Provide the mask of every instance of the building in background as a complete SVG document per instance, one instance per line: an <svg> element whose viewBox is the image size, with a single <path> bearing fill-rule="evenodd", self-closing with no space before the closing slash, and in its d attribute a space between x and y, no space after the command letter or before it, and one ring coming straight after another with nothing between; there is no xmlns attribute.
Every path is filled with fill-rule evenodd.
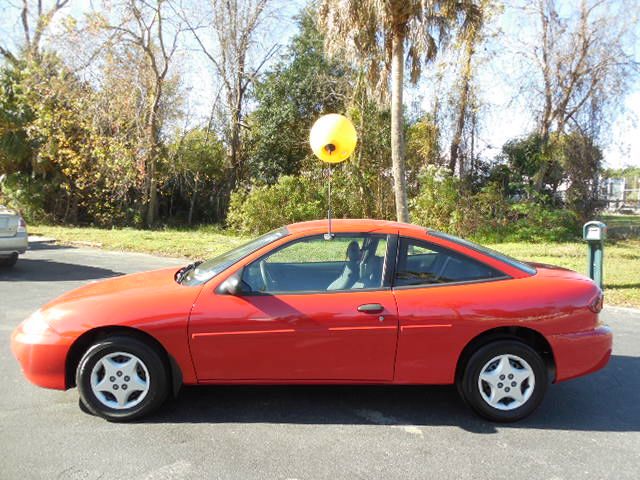
<svg viewBox="0 0 640 480"><path fill-rule="evenodd" d="M640 213L640 178L634 178L630 183L624 178L602 178L600 182L600 197L605 204L607 210L622 213Z"/></svg>

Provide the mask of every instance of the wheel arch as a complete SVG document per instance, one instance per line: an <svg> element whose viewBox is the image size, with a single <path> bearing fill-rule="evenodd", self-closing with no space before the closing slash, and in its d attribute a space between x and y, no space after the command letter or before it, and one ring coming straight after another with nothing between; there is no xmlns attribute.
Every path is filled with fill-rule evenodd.
<svg viewBox="0 0 640 480"><path fill-rule="evenodd" d="M517 340L526 344L538 352L546 364L549 377L552 382L555 381L556 373L556 366L554 354L551 346L547 339L539 332L531 328L519 326L504 326L490 329L481 333L476 336L466 344L458 358L455 375L456 384L461 380L466 364L475 351L484 346L492 342L499 340Z"/></svg>
<svg viewBox="0 0 640 480"><path fill-rule="evenodd" d="M148 344L160 352L170 377L170 383L174 396L177 394L182 384L182 372L177 362L157 339L148 333L135 328L122 326L102 326L91 329L85 332L76 339L70 347L65 360L65 388L67 389L75 387L75 376L78 365L82 357L89 347L99 340L114 335L121 334L131 336L140 340Z"/></svg>

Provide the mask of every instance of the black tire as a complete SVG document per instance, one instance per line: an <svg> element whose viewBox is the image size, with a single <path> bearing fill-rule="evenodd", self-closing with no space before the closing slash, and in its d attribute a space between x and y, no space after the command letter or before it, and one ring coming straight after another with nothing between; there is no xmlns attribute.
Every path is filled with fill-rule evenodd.
<svg viewBox="0 0 640 480"><path fill-rule="evenodd" d="M17 262L18 258L18 254L14 253L9 257L7 257L0 259L0 265L1 267L10 268L14 267Z"/></svg>
<svg viewBox="0 0 640 480"><path fill-rule="evenodd" d="M548 376L546 364L539 353L529 346L517 340L498 340L481 347L471 355L457 386L465 402L477 413L487 419L497 422L515 422L528 416L539 406L543 399L548 386ZM500 393L507 396L501 406L504 410L493 406L484 399L479 384L479 377L486 365L494 359L502 355L510 355L518 357L526 362L533 374L533 386L529 397L519 407L508 407L513 400L503 391L508 389L501 383L503 389ZM529 387L528 380L517 386L521 392ZM486 383L482 383L485 394L493 388Z"/></svg>
<svg viewBox="0 0 640 480"><path fill-rule="evenodd" d="M87 410L93 414L114 422L122 422L134 420L148 414L160 406L168 396L169 388L168 372L162 354L155 348L136 338L124 335L115 335L99 341L89 348L80 361L76 371L76 383L80 396L80 401ZM109 393L98 392L102 399L98 398L91 385L91 378L94 367L107 356L119 352L137 357L140 368L147 368L143 373L144 378L148 383L147 389L142 399L136 404L128 408L114 408L106 404ZM122 382L130 377L124 376L117 379L115 383ZM133 388L128 398L135 394Z"/></svg>
<svg viewBox="0 0 640 480"><path fill-rule="evenodd" d="M82 412L87 413L85 414L93 415L93 412L89 410L89 409L85 403L82 399L83 398L79 398L78 401L78 406Z"/></svg>

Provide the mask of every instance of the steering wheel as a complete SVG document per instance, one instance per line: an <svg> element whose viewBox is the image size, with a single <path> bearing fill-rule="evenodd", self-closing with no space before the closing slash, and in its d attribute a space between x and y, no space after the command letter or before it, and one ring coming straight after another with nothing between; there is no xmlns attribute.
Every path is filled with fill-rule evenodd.
<svg viewBox="0 0 640 480"><path fill-rule="evenodd" d="M261 276L263 282L266 290L267 291L273 290L275 286L275 282L272 277L267 268L266 261L262 260L259 264Z"/></svg>

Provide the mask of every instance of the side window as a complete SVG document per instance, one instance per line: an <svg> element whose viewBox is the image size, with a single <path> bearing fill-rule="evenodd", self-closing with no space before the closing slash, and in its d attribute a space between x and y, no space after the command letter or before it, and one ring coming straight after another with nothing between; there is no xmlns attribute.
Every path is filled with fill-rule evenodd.
<svg viewBox="0 0 640 480"><path fill-rule="evenodd" d="M424 285L490 279L504 276L504 274L480 262L442 247L430 244L419 240L401 237L399 247L398 264L394 281L394 286Z"/></svg>
<svg viewBox="0 0 640 480"><path fill-rule="evenodd" d="M252 292L270 293L339 291L382 287L382 273L387 244L386 235L352 234L339 234L330 241L325 240L321 234L294 241L267 255L253 262L244 269L243 280L250 288Z"/></svg>

